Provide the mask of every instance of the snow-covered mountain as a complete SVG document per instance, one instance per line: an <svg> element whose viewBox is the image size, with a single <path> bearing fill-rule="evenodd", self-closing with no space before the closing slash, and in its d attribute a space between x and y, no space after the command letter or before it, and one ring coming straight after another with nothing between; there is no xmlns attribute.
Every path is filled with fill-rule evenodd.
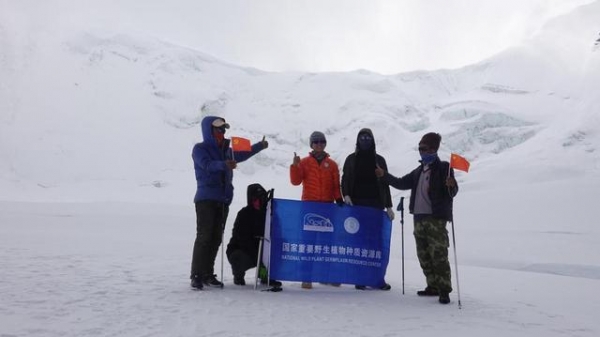
<svg viewBox="0 0 600 337"><path fill-rule="evenodd" d="M257 140L265 134L271 145L259 158L240 167L240 175L252 176L258 171L266 177L276 176L275 187L287 186L287 168L294 152L308 152L307 137L314 130L323 130L329 139L328 150L339 163L353 150L356 134L361 127L374 129L379 153L387 157L393 172L405 171L416 163L415 147L420 136L426 131L438 131L444 136L442 152L459 152L473 161L473 177L481 170L512 170L523 156L533 159L530 164L540 164L531 178L539 177L540 172L560 168L568 175L598 171L598 111L600 95L596 89L600 76L600 53L595 42L600 31L600 3L596 2L550 22L536 38L477 64L460 69L405 73L388 77L362 70L349 73L271 73L224 63L203 53L148 38L128 35L86 32L53 35L36 25L5 17L0 23L0 111L0 179L2 199L45 200L59 198L74 200L128 198L137 199L140 194L163 200L184 200L193 194L190 148L200 138L199 123L203 116L210 114L224 116L232 125L231 134ZM583 161L589 165L571 165Z"/></svg>

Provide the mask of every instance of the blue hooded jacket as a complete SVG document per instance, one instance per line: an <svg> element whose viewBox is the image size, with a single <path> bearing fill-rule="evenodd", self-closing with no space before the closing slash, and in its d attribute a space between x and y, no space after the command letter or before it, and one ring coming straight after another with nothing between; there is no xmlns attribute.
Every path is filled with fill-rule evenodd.
<svg viewBox="0 0 600 337"><path fill-rule="evenodd" d="M203 143L197 143L193 148L192 155L197 185L197 190L194 198L194 202L209 200L222 202L229 206L232 201L234 188L232 184L233 175L233 171L226 167L225 161L234 159L238 163L246 160L263 150L263 146L262 142L258 142L252 145L252 151L248 152L233 152L229 145L231 140L225 139L220 149L212 134L212 123L214 120L223 117L211 116L206 116L201 123L203 139Z"/></svg>

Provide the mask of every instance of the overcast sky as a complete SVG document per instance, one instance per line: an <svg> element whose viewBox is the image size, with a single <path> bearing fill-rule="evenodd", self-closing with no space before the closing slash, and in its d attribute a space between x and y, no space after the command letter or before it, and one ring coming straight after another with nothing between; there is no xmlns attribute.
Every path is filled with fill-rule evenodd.
<svg viewBox="0 0 600 337"><path fill-rule="evenodd" d="M565 13L592 0L173 0L169 1L157 0L19 0L16 5L9 0L0 0L0 6L10 6L13 10L26 12L30 21L58 22L57 26L76 30L80 27L152 36L204 52L231 63L274 71L347 71L365 69L386 74L425 69L454 68L474 63L492 55L529 37L549 18Z"/></svg>

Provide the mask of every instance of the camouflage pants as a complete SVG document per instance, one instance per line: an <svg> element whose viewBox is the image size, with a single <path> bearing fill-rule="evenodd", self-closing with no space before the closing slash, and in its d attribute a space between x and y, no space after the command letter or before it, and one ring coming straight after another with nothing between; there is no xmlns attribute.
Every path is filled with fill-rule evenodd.
<svg viewBox="0 0 600 337"><path fill-rule="evenodd" d="M452 291L450 266L448 258L448 251L449 243L448 232L446 228L446 220L439 219L431 217L426 217L414 222L414 234L416 242L417 255L423 272L426 278L427 286L437 289L441 292L446 292L450 293Z"/></svg>

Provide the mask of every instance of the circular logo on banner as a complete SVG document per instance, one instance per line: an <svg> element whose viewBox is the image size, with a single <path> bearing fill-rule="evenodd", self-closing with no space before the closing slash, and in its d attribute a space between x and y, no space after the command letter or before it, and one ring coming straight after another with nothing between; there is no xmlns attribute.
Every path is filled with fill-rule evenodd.
<svg viewBox="0 0 600 337"><path fill-rule="evenodd" d="M359 222L356 218L352 217L349 217L345 219L344 224L344 229L350 234L354 234L358 232L360 227L360 223Z"/></svg>

